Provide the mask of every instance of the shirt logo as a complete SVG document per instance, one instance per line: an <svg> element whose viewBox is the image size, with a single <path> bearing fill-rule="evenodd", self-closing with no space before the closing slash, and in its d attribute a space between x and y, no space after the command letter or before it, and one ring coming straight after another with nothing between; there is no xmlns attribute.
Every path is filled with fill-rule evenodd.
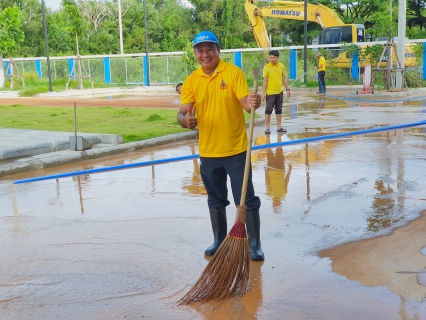
<svg viewBox="0 0 426 320"><path fill-rule="evenodd" d="M227 85L225 81L223 80L222 80L220 85L220 89L225 90L227 87Z"/></svg>

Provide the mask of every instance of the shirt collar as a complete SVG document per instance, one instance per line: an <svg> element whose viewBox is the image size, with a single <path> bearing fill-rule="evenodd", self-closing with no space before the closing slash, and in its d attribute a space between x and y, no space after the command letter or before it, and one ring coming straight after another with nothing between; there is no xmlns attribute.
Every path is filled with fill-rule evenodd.
<svg viewBox="0 0 426 320"><path fill-rule="evenodd" d="M215 75L215 74L223 71L225 67L225 62L220 59L219 58L219 62L217 66L215 71L211 77ZM196 70L196 75L199 77L210 77L206 74L205 74L200 65L200 67Z"/></svg>

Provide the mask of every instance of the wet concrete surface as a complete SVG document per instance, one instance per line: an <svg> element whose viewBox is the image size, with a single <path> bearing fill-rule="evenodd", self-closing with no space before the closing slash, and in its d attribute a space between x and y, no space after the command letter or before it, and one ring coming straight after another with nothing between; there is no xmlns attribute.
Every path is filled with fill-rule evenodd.
<svg viewBox="0 0 426 320"><path fill-rule="evenodd" d="M167 145L0 178L0 260L0 318L9 319L426 319L426 290L425 183L425 126L255 151L252 156L254 188L261 199L261 234L265 261L251 263L251 290L241 301L229 301L221 304L211 303L207 309L199 306L179 307L175 304L197 280L207 263L203 253L212 241L205 191L199 173L199 160L191 160L146 167L16 185L12 180L134 162L183 156L198 153L196 138ZM283 123L288 133L279 136L273 129L268 141L262 126L256 126L254 136L256 145L369 128L425 120L425 101L419 100L405 103L367 104L310 96L302 100L287 100ZM228 208L228 228L232 226L236 210L231 204Z"/></svg>

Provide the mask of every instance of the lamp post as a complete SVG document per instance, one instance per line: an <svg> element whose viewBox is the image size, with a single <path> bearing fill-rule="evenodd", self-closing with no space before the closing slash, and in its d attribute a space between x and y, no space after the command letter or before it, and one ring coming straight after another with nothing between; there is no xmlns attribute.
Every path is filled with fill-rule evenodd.
<svg viewBox="0 0 426 320"><path fill-rule="evenodd" d="M48 42L47 27L45 9L45 5L44 0L41 0L42 4L42 12L44 28L44 33L46 49L47 65L48 69L49 89L50 92L53 92L51 74L50 64L49 47Z"/></svg>
<svg viewBox="0 0 426 320"><path fill-rule="evenodd" d="M119 24L120 42L120 53L122 54L124 53L123 42L122 22L121 4L121 0L118 0L118 6Z"/></svg>
<svg viewBox="0 0 426 320"><path fill-rule="evenodd" d="M398 1L398 10L398 27L397 54L400 64L396 66L402 70L396 73L396 88L400 89L404 89L405 85L404 84L404 74L403 70L405 69L405 45L406 23L406 0L402 0Z"/></svg>
<svg viewBox="0 0 426 320"><path fill-rule="evenodd" d="M308 69L307 62L307 6L308 0L304 0L304 83L306 86L307 80L307 67Z"/></svg>
<svg viewBox="0 0 426 320"><path fill-rule="evenodd" d="M147 86L150 86L150 77L149 66L148 47L148 35L147 20L146 1L147 0L141 0L143 1L144 17L145 36L146 56L146 63L147 73L146 71L147 77Z"/></svg>

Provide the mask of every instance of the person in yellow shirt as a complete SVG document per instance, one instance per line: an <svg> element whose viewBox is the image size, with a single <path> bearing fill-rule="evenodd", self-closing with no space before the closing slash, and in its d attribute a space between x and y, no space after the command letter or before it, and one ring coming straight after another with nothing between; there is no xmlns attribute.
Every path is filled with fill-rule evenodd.
<svg viewBox="0 0 426 320"><path fill-rule="evenodd" d="M283 99L283 86L286 89L287 97L290 97L290 91L285 73L285 68L283 64L278 61L279 54L278 50L271 50L269 53L269 63L263 68L263 98L266 102L265 117L265 123L266 127L265 134L270 134L270 124L272 111L275 109L277 124L277 132L286 132L287 130L282 127L281 123Z"/></svg>
<svg viewBox="0 0 426 320"><path fill-rule="evenodd" d="M326 63L324 58L320 52L317 53L318 63L318 67L316 68L318 72L318 76L319 90L318 94L324 93L325 94L326 93L325 74L326 67Z"/></svg>
<svg viewBox="0 0 426 320"><path fill-rule="evenodd" d="M182 86L181 103L177 118L180 125L185 128L194 129L198 124L199 136L200 172L207 194L207 199L214 239L214 244L205 250L205 255L213 255L227 235L226 207L230 204L228 199L227 176L230 178L234 204L238 207L241 196L246 154L248 142L244 112L251 113L251 107L260 108L261 96L250 92L246 78L240 68L220 59L220 49L219 42L215 34L209 31L203 31L196 35L193 41L194 55L200 67L186 78ZM255 194L250 167L245 206L247 206L246 225L252 260L265 260L260 241L260 199ZM194 117L194 106L198 115Z"/></svg>

